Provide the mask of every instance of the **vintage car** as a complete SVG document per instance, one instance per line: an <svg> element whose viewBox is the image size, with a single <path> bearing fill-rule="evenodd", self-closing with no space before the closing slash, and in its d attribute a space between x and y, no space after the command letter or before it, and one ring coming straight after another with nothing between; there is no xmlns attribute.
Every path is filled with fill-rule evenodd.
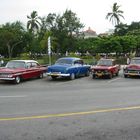
<svg viewBox="0 0 140 140"><path fill-rule="evenodd" d="M104 77L106 76L111 79L114 75L118 76L120 68L120 65L116 64L116 61L113 59L106 59L102 58L104 59L100 59L97 64L98 65L96 65L92 67L91 68L91 72L93 79L97 77Z"/></svg>
<svg viewBox="0 0 140 140"><path fill-rule="evenodd" d="M85 65L82 59L73 57L62 57L64 58L59 58L54 65L48 66L47 73L47 75L52 77L52 79L55 79L59 77L67 77L71 79L72 80L76 78L76 77L83 76L89 76L90 72L90 65Z"/></svg>
<svg viewBox="0 0 140 140"><path fill-rule="evenodd" d="M123 73L125 78L133 76L140 76L140 57L134 57L136 58L133 58L130 60L130 64L126 65L123 69Z"/></svg>
<svg viewBox="0 0 140 140"><path fill-rule="evenodd" d="M14 81L14 83L19 84L21 80L26 79L37 77L39 78L43 78L43 74L46 73L47 69L47 67L43 66L40 65L37 61L31 60L12 60L8 62L5 67L1 68L0 69L0 80Z"/></svg>

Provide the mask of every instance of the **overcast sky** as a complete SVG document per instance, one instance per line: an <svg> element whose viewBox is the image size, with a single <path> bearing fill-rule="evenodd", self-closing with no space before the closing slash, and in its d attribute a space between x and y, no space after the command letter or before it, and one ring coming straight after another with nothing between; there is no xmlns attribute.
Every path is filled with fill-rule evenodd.
<svg viewBox="0 0 140 140"><path fill-rule="evenodd" d="M101 33L106 31L111 28L113 28L112 23L105 19L106 16L109 11L110 13L112 9L111 9L114 2L118 2L116 3L121 6L120 9L124 11L124 14L125 20L121 19L123 23L131 24L132 21L136 21L136 22L140 21L140 0L89 0L0 0L0 24L4 24L7 22L11 22L20 21L26 24L27 20L27 15L30 15L33 10L37 12L39 16L46 16L50 13L63 14L63 13L66 9L71 10L72 10L72 12L76 13L78 18L80 18L80 22L85 24L84 25L86 30L89 26L90 27L95 31L98 33Z"/></svg>

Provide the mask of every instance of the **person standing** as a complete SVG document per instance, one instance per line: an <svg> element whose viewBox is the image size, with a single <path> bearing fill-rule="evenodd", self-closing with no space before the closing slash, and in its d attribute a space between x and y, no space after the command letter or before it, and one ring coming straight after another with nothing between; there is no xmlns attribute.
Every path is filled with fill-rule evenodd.
<svg viewBox="0 0 140 140"><path fill-rule="evenodd" d="M131 64L130 63L130 57L127 57L127 65Z"/></svg>

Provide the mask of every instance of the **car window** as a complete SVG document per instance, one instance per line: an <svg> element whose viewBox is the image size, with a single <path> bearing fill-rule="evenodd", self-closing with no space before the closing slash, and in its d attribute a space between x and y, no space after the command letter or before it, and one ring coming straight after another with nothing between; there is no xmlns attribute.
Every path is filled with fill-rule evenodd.
<svg viewBox="0 0 140 140"><path fill-rule="evenodd" d="M33 62L32 63L31 67L37 67L39 65L37 63Z"/></svg>
<svg viewBox="0 0 140 140"><path fill-rule="evenodd" d="M112 61L112 65L115 66L116 64L116 62L114 61Z"/></svg>
<svg viewBox="0 0 140 140"><path fill-rule="evenodd" d="M56 64L72 64L72 60L70 59L58 59L56 62Z"/></svg>
<svg viewBox="0 0 140 140"><path fill-rule="evenodd" d="M81 60L76 60L74 63L74 64L83 65L83 61Z"/></svg>
<svg viewBox="0 0 140 140"><path fill-rule="evenodd" d="M6 66L8 68L25 68L25 62L17 61L9 61Z"/></svg>
<svg viewBox="0 0 140 140"><path fill-rule="evenodd" d="M98 65L111 66L112 66L112 61L110 60L99 60L97 64Z"/></svg>
<svg viewBox="0 0 140 140"><path fill-rule="evenodd" d="M130 63L131 64L140 64L140 59L132 59Z"/></svg>
<svg viewBox="0 0 140 140"><path fill-rule="evenodd" d="M26 68L31 68L31 63L29 62L27 63L26 64Z"/></svg>

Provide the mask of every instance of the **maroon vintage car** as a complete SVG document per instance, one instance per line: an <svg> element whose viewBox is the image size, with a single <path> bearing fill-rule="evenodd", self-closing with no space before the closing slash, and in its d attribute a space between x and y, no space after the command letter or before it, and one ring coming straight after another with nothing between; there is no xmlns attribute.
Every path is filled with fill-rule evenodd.
<svg viewBox="0 0 140 140"><path fill-rule="evenodd" d="M40 65L37 61L31 60L12 60L10 61L9 61L5 67L1 68L0 69L0 80L7 80L14 81L14 83L19 84L21 80L26 79L37 77L39 78L43 78L43 74L47 71L47 67Z"/></svg>
<svg viewBox="0 0 140 140"><path fill-rule="evenodd" d="M107 76L111 79L114 75L118 76L120 68L120 65L116 64L116 61L113 59L100 59L97 64L96 66L92 66L91 69L92 77L94 78L99 77L103 77Z"/></svg>
<svg viewBox="0 0 140 140"><path fill-rule="evenodd" d="M140 57L135 57L131 59L130 64L128 64L128 65L124 67L123 71L124 75L125 78L133 76L140 76Z"/></svg>

